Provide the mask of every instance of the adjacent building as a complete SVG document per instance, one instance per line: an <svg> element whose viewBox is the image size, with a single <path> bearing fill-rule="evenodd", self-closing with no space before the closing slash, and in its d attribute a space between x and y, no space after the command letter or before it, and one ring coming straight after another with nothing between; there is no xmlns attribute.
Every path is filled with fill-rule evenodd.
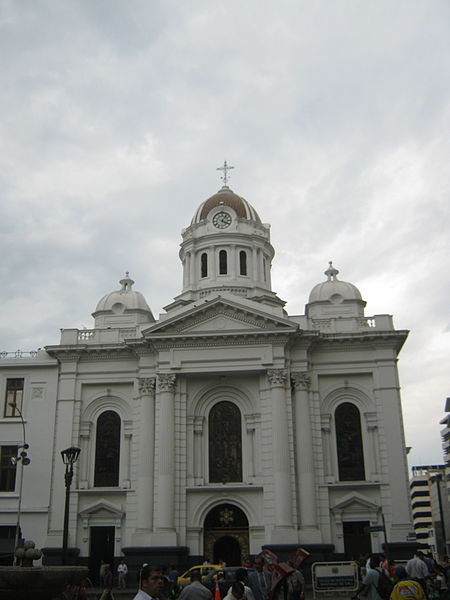
<svg viewBox="0 0 450 600"><path fill-rule="evenodd" d="M410 493L414 528L417 542L428 545L435 556L441 559L447 552L447 540L450 533L450 506L448 502L446 476L446 465L433 465L413 466L410 482Z"/></svg>
<svg viewBox="0 0 450 600"><path fill-rule="evenodd" d="M367 529L385 522L391 547L402 548L411 529L407 471L397 359L408 332L395 329L390 314L365 316L362 295L354 285L341 280L331 262L322 280L311 290L304 314L287 314L284 301L271 288L273 250L269 229L249 202L225 186L200 205L183 233L180 254L183 273L180 293L157 319L127 272L119 288L105 295L96 305L92 330L62 329L60 344L46 347L33 356L3 354L0 363L0 387L4 403L0 427L2 462L0 500L0 531L10 538L15 529L21 465L11 466L10 458L24 440L21 420L9 405L17 403L25 419L31 465L24 467L21 523L23 535L45 548L47 560L57 559L63 535L64 469L59 452L71 444L81 448L72 488L69 528L69 548L94 569L101 560L125 555L129 565L151 560L180 564L207 559L237 564L266 545L282 555L301 544L320 558L357 558L362 552L382 550L382 534Z"/></svg>

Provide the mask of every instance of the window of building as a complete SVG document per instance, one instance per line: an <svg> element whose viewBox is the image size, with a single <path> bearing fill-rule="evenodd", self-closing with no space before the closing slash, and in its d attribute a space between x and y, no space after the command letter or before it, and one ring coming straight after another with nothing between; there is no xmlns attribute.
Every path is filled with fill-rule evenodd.
<svg viewBox="0 0 450 600"><path fill-rule="evenodd" d="M209 481L222 483L231 482L238 482L242 481L242 447L241 414L239 408L231 402L227 401L223 401L216 404L212 409L209 416Z"/></svg>
<svg viewBox="0 0 450 600"><path fill-rule="evenodd" d="M240 271L240 275L242 275L246 276L247 274L247 254L245 251L241 250L239 254Z"/></svg>
<svg viewBox="0 0 450 600"><path fill-rule="evenodd" d="M219 274L227 274L227 252L224 250L220 250L219 255Z"/></svg>
<svg viewBox="0 0 450 600"><path fill-rule="evenodd" d="M4 417L19 417L19 413L22 409L23 394L24 386L24 378L8 378L6 382L6 388L4 408Z"/></svg>
<svg viewBox="0 0 450 600"><path fill-rule="evenodd" d="M97 420L94 483L94 487L110 487L117 486L119 482L120 446L121 420L118 414L113 411L106 411L101 414Z"/></svg>
<svg viewBox="0 0 450 600"><path fill-rule="evenodd" d="M335 422L337 449L339 479L342 481L350 481L365 480L365 474L363 447L361 430L360 415L358 408L352 403L347 402L338 406L335 412Z"/></svg>
<svg viewBox="0 0 450 600"><path fill-rule="evenodd" d="M206 253L202 253L201 256L201 277L203 278L207 277L208 273L208 258Z"/></svg>
<svg viewBox="0 0 450 600"><path fill-rule="evenodd" d="M18 451L18 446L14 445L8 445L0 446L0 492L10 492L15 490L17 463L13 464L12 459L16 459Z"/></svg>

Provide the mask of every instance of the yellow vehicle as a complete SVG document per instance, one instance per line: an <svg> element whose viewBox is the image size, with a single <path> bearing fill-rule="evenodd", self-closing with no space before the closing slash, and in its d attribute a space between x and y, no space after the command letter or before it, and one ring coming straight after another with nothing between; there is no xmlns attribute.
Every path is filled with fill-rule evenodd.
<svg viewBox="0 0 450 600"><path fill-rule="evenodd" d="M200 571L202 580L206 577L211 573L220 568L220 565L210 564L204 564L202 565L197 565L190 568L180 576L178 578L178 585L183 586L190 582L190 576L193 571Z"/></svg>

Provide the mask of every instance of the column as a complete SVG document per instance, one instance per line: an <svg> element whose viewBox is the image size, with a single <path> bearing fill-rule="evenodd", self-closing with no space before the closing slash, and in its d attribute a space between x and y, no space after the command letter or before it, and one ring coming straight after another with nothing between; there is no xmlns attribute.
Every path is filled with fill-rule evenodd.
<svg viewBox="0 0 450 600"><path fill-rule="evenodd" d="M255 451L255 429L256 431L255 416L253 415L245 415L247 437L248 443L248 453L247 470L247 474L249 478L253 478L256 474L255 461L256 452Z"/></svg>
<svg viewBox="0 0 450 600"><path fill-rule="evenodd" d="M139 533L150 533L153 528L153 521L154 473L155 447L155 378L139 378L140 410L140 416L138 442L138 463L137 486L137 503L136 528Z"/></svg>
<svg viewBox="0 0 450 600"><path fill-rule="evenodd" d="M370 481L379 480L379 475L380 471L379 460L378 433L378 422L376 413L365 413L366 424L368 435L371 461L370 470ZM367 458L366 461L366 479L369 479L367 471Z"/></svg>
<svg viewBox="0 0 450 600"><path fill-rule="evenodd" d="M290 480L290 467L289 452L287 411L285 393L285 388L287 380L287 371L284 369L271 369L266 372L271 389L272 409L272 425L274 488L275 516L274 523L275 527L292 527L292 498Z"/></svg>
<svg viewBox="0 0 450 600"><path fill-rule="evenodd" d="M193 250L189 253L189 257L190 275L189 286L193 287L195 283L199 280L199 276L198 275L195 271L196 267L196 257L194 252Z"/></svg>
<svg viewBox="0 0 450 600"><path fill-rule="evenodd" d="M335 479L333 465L331 459L331 450L330 446L331 442L331 414L325 414L321 416L321 420L322 442L324 458L324 472L326 480L326 483L329 483Z"/></svg>
<svg viewBox="0 0 450 600"><path fill-rule="evenodd" d="M159 447L158 458L159 462L158 479L158 495L157 516L156 525L157 529L174 530L175 484L175 431L174 396L176 380L176 375L172 374L158 374L158 397L160 409L159 436Z"/></svg>
<svg viewBox="0 0 450 600"><path fill-rule="evenodd" d="M310 376L308 372L297 372L292 374L292 380L295 392L295 428L297 477L297 494L299 505L299 520L301 528L315 528L317 525L316 510L316 493L314 472L313 455L312 425L309 398Z"/></svg>
<svg viewBox="0 0 450 600"><path fill-rule="evenodd" d="M253 280L258 283L259 283L258 276L258 255L257 250L254 246L253 251L252 262L252 266Z"/></svg>
<svg viewBox="0 0 450 600"><path fill-rule="evenodd" d="M202 443L204 423L204 417L198 416L194 418L194 479L196 485L202 485L204 482L202 458L203 456L202 447Z"/></svg>

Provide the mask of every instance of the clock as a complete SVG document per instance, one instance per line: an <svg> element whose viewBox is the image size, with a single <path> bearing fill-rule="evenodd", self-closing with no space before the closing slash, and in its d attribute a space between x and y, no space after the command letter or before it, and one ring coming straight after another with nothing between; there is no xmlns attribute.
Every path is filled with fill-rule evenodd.
<svg viewBox="0 0 450 600"><path fill-rule="evenodd" d="M216 228L223 229L227 228L231 223L232 221L231 215L226 212L222 211L215 214L212 220L213 224Z"/></svg>

